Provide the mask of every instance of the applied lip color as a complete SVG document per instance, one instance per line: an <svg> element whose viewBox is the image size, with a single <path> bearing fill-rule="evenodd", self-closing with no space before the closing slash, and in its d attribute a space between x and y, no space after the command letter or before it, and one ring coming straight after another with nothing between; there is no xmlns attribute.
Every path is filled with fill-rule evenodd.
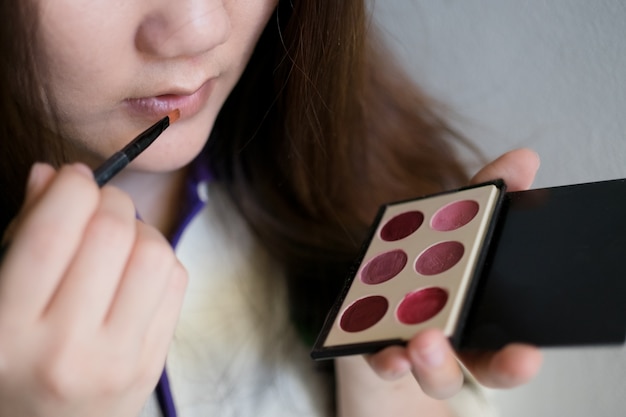
<svg viewBox="0 0 626 417"><path fill-rule="evenodd" d="M126 100L129 107L134 114L151 119L163 117L176 109L180 110L181 119L191 118L201 110L208 100L212 92L215 83L215 79L210 79L201 86L195 91L190 94L178 93L165 94L151 97L131 98Z"/></svg>

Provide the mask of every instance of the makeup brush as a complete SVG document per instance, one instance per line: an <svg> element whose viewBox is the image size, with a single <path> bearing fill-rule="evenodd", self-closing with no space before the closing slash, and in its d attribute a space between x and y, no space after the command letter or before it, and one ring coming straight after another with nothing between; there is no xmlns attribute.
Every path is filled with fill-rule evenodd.
<svg viewBox="0 0 626 417"><path fill-rule="evenodd" d="M122 149L114 154L100 166L93 171L96 183L101 187L105 184L152 144L161 133L171 124L178 120L180 116L180 111L176 109L140 134Z"/></svg>
<svg viewBox="0 0 626 417"><path fill-rule="evenodd" d="M100 188L116 175L145 150L172 124L180 118L180 110L176 109L138 135L122 149L114 154L101 165L93 171L94 178ZM9 246L9 242L5 242L0 247L0 260L1 262Z"/></svg>

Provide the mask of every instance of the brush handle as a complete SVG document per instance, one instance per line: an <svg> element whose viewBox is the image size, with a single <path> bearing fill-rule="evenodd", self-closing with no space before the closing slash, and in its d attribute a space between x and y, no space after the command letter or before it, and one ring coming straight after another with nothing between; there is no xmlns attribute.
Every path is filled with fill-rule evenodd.
<svg viewBox="0 0 626 417"><path fill-rule="evenodd" d="M117 152L102 165L93 171L95 180L100 188L105 184L114 176L118 173L125 167L129 164L130 160L126 154L122 152Z"/></svg>

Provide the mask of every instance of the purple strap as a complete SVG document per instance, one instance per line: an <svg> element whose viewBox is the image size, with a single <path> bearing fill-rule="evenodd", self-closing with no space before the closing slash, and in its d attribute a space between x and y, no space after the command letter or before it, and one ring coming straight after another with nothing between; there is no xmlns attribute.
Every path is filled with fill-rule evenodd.
<svg viewBox="0 0 626 417"><path fill-rule="evenodd" d="M177 414L172 394L166 369L164 369L156 388L155 392L156 394L158 403L162 413L163 417L176 417Z"/></svg>
<svg viewBox="0 0 626 417"><path fill-rule="evenodd" d="M204 150L194 161L191 166L190 173L186 182L185 197L183 212L179 223L170 239L172 247L176 247L184 230L199 211L201 210L205 203L198 195L198 187L201 182L207 182L211 180L212 176L208 167L206 154ZM155 390L159 406L163 417L176 417L177 414L166 368L164 368Z"/></svg>

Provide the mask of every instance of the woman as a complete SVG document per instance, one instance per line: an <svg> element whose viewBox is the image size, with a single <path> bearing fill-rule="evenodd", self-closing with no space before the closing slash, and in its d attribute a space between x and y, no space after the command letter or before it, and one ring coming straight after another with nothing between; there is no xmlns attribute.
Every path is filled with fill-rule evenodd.
<svg viewBox="0 0 626 417"><path fill-rule="evenodd" d="M315 335L378 206L384 202L433 192L466 183L466 173L452 151L453 134L436 115L435 104L415 90L391 64L374 37L363 1L321 2L199 0L110 2L78 0L32 1L0 5L8 23L1 31L3 58L0 77L3 115L1 180L3 195L1 223L10 244L0 270L0 415L25 416L134 415L159 415L151 395L156 383L161 414L174 415L170 387L182 415L249 413L274 415L297 397L300 415L327 415L332 394L323 372L315 370L306 357L306 344ZM367 358L344 358L335 362L336 410L342 415L447 413L444 403L428 399L449 397L459 390L464 380L455 355L440 332L433 330L416 335L406 347L389 348ZM207 302L198 315L195 295L216 293L209 283L233 281L212 269L221 259L197 269L198 255L180 264L163 235L176 246L180 237L199 229L194 219L223 204L211 218L214 225L225 215L228 227L239 227L252 249L243 253L252 266L248 272L228 271L248 285L241 293L265 294L262 303L271 318L284 317L260 331L251 351L243 350L224 368L214 368L213 348L222 337L197 333L207 322L226 313ZM466 364L484 384L505 387L525 383L537 370L540 360L535 348L511 345L492 356L467 358ZM89 170L127 143L135 134L176 107L182 117L108 187L97 189ZM480 171L474 181L503 176L512 189L528 187L538 166L536 156L527 150L510 153ZM252 309L228 329L255 332L254 312L263 318L266 311ZM268 360L276 339L263 334L285 336L289 347ZM276 380L268 385L263 378L243 378L267 367ZM207 181L206 168L210 169L209 205L196 189ZM182 302L188 278L185 269L207 271L199 279L190 272L188 299ZM217 350L228 353L242 340L237 336ZM275 392L295 387L296 394L278 398ZM161 375L166 356L172 381ZM204 233L209 240L219 234L214 226ZM261 253L261 269L249 256ZM223 254L242 249L234 243Z"/></svg>

